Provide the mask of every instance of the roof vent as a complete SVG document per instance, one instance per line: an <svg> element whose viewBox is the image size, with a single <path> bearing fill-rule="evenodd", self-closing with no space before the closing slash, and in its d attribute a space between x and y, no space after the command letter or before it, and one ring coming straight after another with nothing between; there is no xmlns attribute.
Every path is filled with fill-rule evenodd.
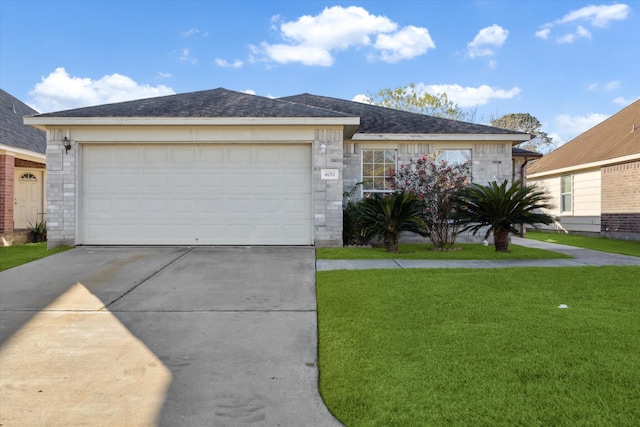
<svg viewBox="0 0 640 427"><path fill-rule="evenodd" d="M12 103L12 107L13 113L17 115L17 112L15 108L15 104Z"/></svg>
<svg viewBox="0 0 640 427"><path fill-rule="evenodd" d="M634 122L632 125L632 132L634 132L636 130L637 126Z"/></svg>

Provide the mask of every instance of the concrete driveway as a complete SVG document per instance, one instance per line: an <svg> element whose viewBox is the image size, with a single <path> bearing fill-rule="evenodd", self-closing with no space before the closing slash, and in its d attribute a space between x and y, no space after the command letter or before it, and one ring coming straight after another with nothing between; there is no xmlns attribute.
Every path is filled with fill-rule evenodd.
<svg viewBox="0 0 640 427"><path fill-rule="evenodd" d="M314 249L305 247L265 247L127 248L81 247L0 273L0 425L91 425L236 426L243 425L278 426L341 426L326 409L318 393L317 342Z"/></svg>

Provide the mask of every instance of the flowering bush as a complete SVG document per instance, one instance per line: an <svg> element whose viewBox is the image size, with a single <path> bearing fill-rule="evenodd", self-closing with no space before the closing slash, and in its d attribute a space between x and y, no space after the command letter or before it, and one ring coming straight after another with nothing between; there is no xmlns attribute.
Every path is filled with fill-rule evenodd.
<svg viewBox="0 0 640 427"><path fill-rule="evenodd" d="M411 159L408 165L401 165L396 173L389 177L394 189L415 193L423 202L422 218L426 225L426 229L429 238L438 249L449 249L454 245L458 230L457 223L453 220L457 202L457 197L461 190L470 182L471 172L471 162L449 164L445 161L437 161L433 158L425 156L417 160Z"/></svg>

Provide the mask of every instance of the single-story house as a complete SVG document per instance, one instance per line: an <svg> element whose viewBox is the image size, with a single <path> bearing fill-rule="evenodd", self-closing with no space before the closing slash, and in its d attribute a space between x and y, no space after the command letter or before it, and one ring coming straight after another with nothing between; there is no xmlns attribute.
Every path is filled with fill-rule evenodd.
<svg viewBox="0 0 640 427"><path fill-rule="evenodd" d="M25 117L25 123L47 131L47 158L48 236L50 248L63 244L127 245L140 244L177 245L297 245L338 246L342 244L342 195L361 181L363 193L387 191L385 175L399 164L426 153L451 161L473 160L473 181L510 180L513 172L512 147L530 139L530 135L509 130L416 114L355 102L306 94L277 99L218 89L83 108Z"/></svg>
<svg viewBox="0 0 640 427"><path fill-rule="evenodd" d="M24 241L28 236L28 227L45 220L45 181L46 175L45 166L46 134L41 130L23 124L23 116L37 114L37 111L31 108L5 91L0 88L0 246L6 246L16 242Z"/></svg>
<svg viewBox="0 0 640 427"><path fill-rule="evenodd" d="M594 127L585 132L531 165L528 171L528 181L544 188L552 197L555 208L549 212L558 217L558 222L545 228L580 234L600 235L604 237L640 240L640 100L633 103Z"/></svg>

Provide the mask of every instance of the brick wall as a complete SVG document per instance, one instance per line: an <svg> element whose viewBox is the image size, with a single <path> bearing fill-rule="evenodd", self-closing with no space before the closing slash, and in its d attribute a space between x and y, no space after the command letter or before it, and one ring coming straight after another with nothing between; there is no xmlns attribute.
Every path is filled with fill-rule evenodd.
<svg viewBox="0 0 640 427"><path fill-rule="evenodd" d="M14 164L15 160L13 156L5 154L0 154L0 235L13 234L14 208Z"/></svg>
<svg viewBox="0 0 640 427"><path fill-rule="evenodd" d="M47 167L44 163L40 163L21 159L15 159L15 167L23 168L44 169Z"/></svg>
<svg viewBox="0 0 640 427"><path fill-rule="evenodd" d="M603 167L601 171L602 181L601 210L601 233L640 233L640 161L621 164Z"/></svg>

